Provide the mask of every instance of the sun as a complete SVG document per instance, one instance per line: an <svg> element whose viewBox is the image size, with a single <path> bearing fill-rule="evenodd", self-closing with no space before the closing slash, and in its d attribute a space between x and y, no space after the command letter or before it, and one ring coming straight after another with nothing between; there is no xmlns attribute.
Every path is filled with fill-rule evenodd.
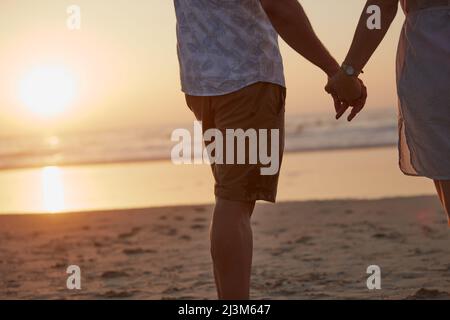
<svg viewBox="0 0 450 320"><path fill-rule="evenodd" d="M49 117L54 116L63 112L68 108L75 98L76 92L76 88L75 77L66 68L59 66L42 66L33 69L27 73L20 83L19 90L20 99L27 108L35 114L44 117Z"/></svg>

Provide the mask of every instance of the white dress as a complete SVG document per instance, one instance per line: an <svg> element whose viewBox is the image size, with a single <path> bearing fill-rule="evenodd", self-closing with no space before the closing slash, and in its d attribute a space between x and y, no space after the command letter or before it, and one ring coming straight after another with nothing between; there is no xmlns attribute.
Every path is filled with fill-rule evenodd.
<svg viewBox="0 0 450 320"><path fill-rule="evenodd" d="M450 6L437 7L411 12L407 10L407 0L401 0L406 16L406 20L401 33L397 57L397 88L399 99L399 136L400 168L406 175L423 176L438 180L450 180Z"/></svg>

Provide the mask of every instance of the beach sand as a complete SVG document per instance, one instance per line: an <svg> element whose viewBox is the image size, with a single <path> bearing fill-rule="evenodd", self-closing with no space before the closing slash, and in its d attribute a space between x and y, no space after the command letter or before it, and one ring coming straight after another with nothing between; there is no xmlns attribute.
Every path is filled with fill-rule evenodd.
<svg viewBox="0 0 450 320"><path fill-rule="evenodd" d="M450 299L450 234L444 213L435 197L412 197L375 200L350 200L286 202L275 205L259 203L253 217L254 245L255 249L252 282L252 299L259 299L446 299ZM216 295L210 263L208 229L212 206L190 206L46 215L0 215L0 299L215 299ZM69 291L66 287L66 268L70 265L80 265L82 274L82 290ZM377 265L381 268L382 290L368 290L366 284L368 265Z"/></svg>

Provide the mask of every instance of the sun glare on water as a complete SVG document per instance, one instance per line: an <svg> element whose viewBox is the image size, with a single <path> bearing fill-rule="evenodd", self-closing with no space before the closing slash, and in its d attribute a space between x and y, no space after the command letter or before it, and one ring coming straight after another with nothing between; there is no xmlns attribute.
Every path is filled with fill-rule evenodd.
<svg viewBox="0 0 450 320"><path fill-rule="evenodd" d="M54 167L52 166L43 168L41 173L42 175L42 195L44 208L46 212L53 213L57 213L63 210L65 206L64 185L62 175L62 170L58 167Z"/></svg>
<svg viewBox="0 0 450 320"><path fill-rule="evenodd" d="M57 66L47 66L36 68L27 73L20 83L19 94L21 100L27 108L35 114L44 117L49 117L54 116L63 112L68 108L75 98L76 92L76 85L74 76L65 68Z"/></svg>

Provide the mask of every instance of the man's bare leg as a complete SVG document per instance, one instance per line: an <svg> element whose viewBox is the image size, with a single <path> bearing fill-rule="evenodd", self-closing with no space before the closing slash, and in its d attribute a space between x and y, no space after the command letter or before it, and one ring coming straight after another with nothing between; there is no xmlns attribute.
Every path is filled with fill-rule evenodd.
<svg viewBox="0 0 450 320"><path fill-rule="evenodd" d="M211 254L213 262L213 267L219 300L245 300L249 299L253 244L252 232L250 220L255 204L254 202L249 202L233 201L217 198L210 230L211 246Z"/></svg>
<svg viewBox="0 0 450 320"><path fill-rule="evenodd" d="M448 216L449 227L450 225L450 180L434 180L434 181L438 195L443 206Z"/></svg>

